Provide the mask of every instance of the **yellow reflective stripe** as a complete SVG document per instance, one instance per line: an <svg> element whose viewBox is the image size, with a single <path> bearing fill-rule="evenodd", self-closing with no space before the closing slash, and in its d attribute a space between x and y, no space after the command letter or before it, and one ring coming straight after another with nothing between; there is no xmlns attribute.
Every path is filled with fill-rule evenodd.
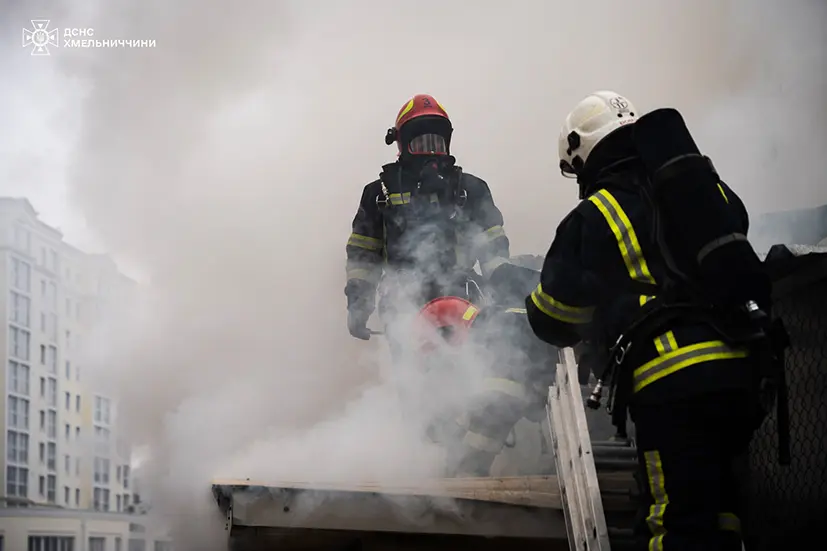
<svg viewBox="0 0 827 551"><path fill-rule="evenodd" d="M382 250L382 240L354 233L352 233L348 240L347 245L374 251Z"/></svg>
<svg viewBox="0 0 827 551"><path fill-rule="evenodd" d="M495 454L500 452L504 443L479 433L467 431L463 439L463 444L474 449Z"/></svg>
<svg viewBox="0 0 827 551"><path fill-rule="evenodd" d="M600 211L606 220L616 238L623 259L630 277L636 281L654 285L655 281L649 270L648 265L644 257L635 231L628 217L612 194L606 190L601 190L588 198Z"/></svg>
<svg viewBox="0 0 827 551"><path fill-rule="evenodd" d="M728 197L727 196L723 188L719 182L717 185L717 186L720 192L727 203L729 203Z"/></svg>
<svg viewBox="0 0 827 551"><path fill-rule="evenodd" d="M662 356L679 348L678 347L673 331L668 331L654 339L656 349L661 356Z"/></svg>
<svg viewBox="0 0 827 551"><path fill-rule="evenodd" d="M741 533L741 523L739 517L732 513L719 513L718 518L718 525L720 530Z"/></svg>
<svg viewBox="0 0 827 551"><path fill-rule="evenodd" d="M388 198L392 205L399 205L406 204L410 203L410 198L411 194L409 191L404 193L395 193L389 194Z"/></svg>
<svg viewBox="0 0 827 551"><path fill-rule="evenodd" d="M372 283L378 283L381 276L381 269L377 268L350 268L346 269L346 279L349 280L355 279L362 280Z"/></svg>
<svg viewBox="0 0 827 551"><path fill-rule="evenodd" d="M476 307L472 306L469 306L464 313L462 317L463 320L468 321L472 318L474 314L478 311Z"/></svg>
<svg viewBox="0 0 827 551"><path fill-rule="evenodd" d="M656 358L634 370L634 392L638 392L643 388L656 381L671 374L690 366L709 361L747 357L748 353L745 349L733 349L722 341L717 340L698 343L680 348Z"/></svg>
<svg viewBox="0 0 827 551"><path fill-rule="evenodd" d="M640 295L639 300L640 307L644 305L649 301L655 298L655 296Z"/></svg>
<svg viewBox="0 0 827 551"><path fill-rule="evenodd" d="M396 121L397 125L401 119L409 112L413 109L414 105L414 101L412 98L406 105L397 117Z"/></svg>
<svg viewBox="0 0 827 551"><path fill-rule="evenodd" d="M527 310L524 308L509 308L505 310L506 313L527 314Z"/></svg>
<svg viewBox="0 0 827 551"><path fill-rule="evenodd" d="M504 257L497 256L486 261L481 263L481 269L483 273L486 277L489 275L501 265L509 263L509 259Z"/></svg>
<svg viewBox="0 0 827 551"><path fill-rule="evenodd" d="M660 454L657 450L644 451L644 457L649 488L653 501L649 508L649 513L646 519L646 523L653 537L649 541L649 550L661 550L663 537L666 533L663 520L669 499L666 489L663 467Z"/></svg>
<svg viewBox="0 0 827 551"><path fill-rule="evenodd" d="M491 227L484 231L485 238L490 241L492 241L498 238L506 236L504 229L501 225L496 225Z"/></svg>
<svg viewBox="0 0 827 551"><path fill-rule="evenodd" d="M548 316L563 322L571 324L582 324L589 323L592 319L595 307L576 307L567 305L553 298L542 290L541 283L531 294L532 301L538 309Z"/></svg>
<svg viewBox="0 0 827 551"><path fill-rule="evenodd" d="M487 391L492 391L501 393L513 398L523 401L526 401L530 398L526 392L524 384L508 379L504 378L488 377L483 380L483 389Z"/></svg>

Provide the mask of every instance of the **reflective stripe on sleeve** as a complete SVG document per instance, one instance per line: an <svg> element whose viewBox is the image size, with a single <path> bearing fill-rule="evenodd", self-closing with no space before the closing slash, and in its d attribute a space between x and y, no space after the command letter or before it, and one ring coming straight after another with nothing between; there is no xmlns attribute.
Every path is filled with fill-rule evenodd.
<svg viewBox="0 0 827 551"><path fill-rule="evenodd" d="M591 322L595 308L593 307L576 307L565 304L555 299L543 291L541 283L531 294L532 301L539 310L548 316L562 322L572 324L585 324Z"/></svg>
<svg viewBox="0 0 827 551"><path fill-rule="evenodd" d="M348 240L347 245L356 247L372 251L378 251L382 249L383 244L381 239L366 236L354 233L352 233Z"/></svg>

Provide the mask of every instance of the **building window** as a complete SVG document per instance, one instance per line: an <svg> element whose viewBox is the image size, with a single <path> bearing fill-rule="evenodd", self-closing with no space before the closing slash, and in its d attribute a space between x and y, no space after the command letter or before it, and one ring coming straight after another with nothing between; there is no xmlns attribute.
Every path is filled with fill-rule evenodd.
<svg viewBox="0 0 827 551"><path fill-rule="evenodd" d="M130 498L129 494L123 494L123 505L125 510L129 510L128 509L130 505Z"/></svg>
<svg viewBox="0 0 827 551"><path fill-rule="evenodd" d="M45 496L45 476L41 475L38 478L38 490L40 497Z"/></svg>
<svg viewBox="0 0 827 551"><path fill-rule="evenodd" d="M70 411L71 409L71 395L69 392L65 392L65 407L66 411Z"/></svg>
<svg viewBox="0 0 827 551"><path fill-rule="evenodd" d="M110 490L103 488L95 487L93 490L93 509L99 511L109 511L109 504Z"/></svg>
<svg viewBox="0 0 827 551"><path fill-rule="evenodd" d="M107 449L109 444L111 434L110 429L99 426L94 426L95 435L95 439L98 443L102 444L106 444Z"/></svg>
<svg viewBox="0 0 827 551"><path fill-rule="evenodd" d="M101 396L95 396L94 401L94 422L102 424L110 425L110 415L111 411L110 404L110 400Z"/></svg>
<svg viewBox="0 0 827 551"><path fill-rule="evenodd" d="M8 396L8 427L29 431L29 400L27 399L14 396Z"/></svg>
<svg viewBox="0 0 827 551"><path fill-rule="evenodd" d="M66 425L65 423L65 439L68 441L71 437L71 425L67 423Z"/></svg>
<svg viewBox="0 0 827 551"><path fill-rule="evenodd" d="M41 464L45 464L45 444L44 442L40 442L38 448L39 446L39 461Z"/></svg>
<svg viewBox="0 0 827 551"><path fill-rule="evenodd" d="M21 252L25 253L27 255L31 255L31 232L21 225L15 224L13 232L13 243L15 248Z"/></svg>
<svg viewBox="0 0 827 551"><path fill-rule="evenodd" d="M45 366L46 364L46 346L42 344L41 344L39 348L40 352L40 364Z"/></svg>
<svg viewBox="0 0 827 551"><path fill-rule="evenodd" d="M31 302L29 297L20 294L13 291L10 292L9 315L10 321L22 327L29 328L30 326L30 318Z"/></svg>
<svg viewBox="0 0 827 551"><path fill-rule="evenodd" d="M9 430L7 433L7 460L11 463L18 463L27 464L29 459L29 435L25 433Z"/></svg>
<svg viewBox="0 0 827 551"><path fill-rule="evenodd" d="M171 543L170 542L162 541L155 541L154 544L154 551L172 551Z"/></svg>
<svg viewBox="0 0 827 551"><path fill-rule="evenodd" d="M47 436L52 439L57 439L57 428L56 430L57 422L57 412L54 410L48 410L47 431Z"/></svg>
<svg viewBox="0 0 827 551"><path fill-rule="evenodd" d="M130 465L124 465L123 470L123 485L124 489L129 489Z"/></svg>
<svg viewBox="0 0 827 551"><path fill-rule="evenodd" d="M122 475L121 477L122 472L122 468L119 464L116 468L116 481L120 483L122 479Z"/></svg>
<svg viewBox="0 0 827 551"><path fill-rule="evenodd" d="M123 551L122 548L122 539L119 537L115 537L114 544L115 542L115 551Z"/></svg>
<svg viewBox="0 0 827 551"><path fill-rule="evenodd" d="M40 430L44 432L46 431L45 411L44 410L40 410L39 414L40 418Z"/></svg>
<svg viewBox="0 0 827 551"><path fill-rule="evenodd" d="M22 467L8 466L6 470L6 492L7 496L24 497L28 497L28 480L29 472L28 468Z"/></svg>
<svg viewBox="0 0 827 551"><path fill-rule="evenodd" d="M75 551L74 542L75 544L75 538L71 536L28 536L28 547L27 551Z"/></svg>
<svg viewBox="0 0 827 551"><path fill-rule="evenodd" d="M64 470L65 474L69 475L71 470L71 457L68 455L64 455Z"/></svg>
<svg viewBox="0 0 827 551"><path fill-rule="evenodd" d="M40 377L40 396L41 398L45 398L46 394L46 382L44 377Z"/></svg>
<svg viewBox="0 0 827 551"><path fill-rule="evenodd" d="M48 371L50 374L57 375L57 348L50 345L47 350L47 360L46 364L48 368Z"/></svg>
<svg viewBox="0 0 827 551"><path fill-rule="evenodd" d="M47 501L50 503L56 503L56 486L57 482L56 475L51 475L51 474L47 476Z"/></svg>
<svg viewBox="0 0 827 551"><path fill-rule="evenodd" d="M78 507L80 506L80 489L75 489L75 506Z"/></svg>
<svg viewBox="0 0 827 551"><path fill-rule="evenodd" d="M66 380L71 380L71 365L70 361L67 360L65 363L65 376Z"/></svg>
<svg viewBox="0 0 827 551"><path fill-rule="evenodd" d="M47 335L50 342L57 342L57 318L56 314L52 313L48 315L47 331Z"/></svg>
<svg viewBox="0 0 827 551"><path fill-rule="evenodd" d="M94 457L94 482L101 484L109 484L110 480L110 471L111 467L109 459L100 457Z"/></svg>
<svg viewBox="0 0 827 551"><path fill-rule="evenodd" d="M75 474L76 476L80 476L81 466L81 459L78 457L75 462Z"/></svg>
<svg viewBox="0 0 827 551"><path fill-rule="evenodd" d="M76 412L80 412L81 408L81 397L80 395L76 395L75 400L75 410Z"/></svg>
<svg viewBox="0 0 827 551"><path fill-rule="evenodd" d="M25 361L30 361L30 332L20 328L9 326L9 356Z"/></svg>
<svg viewBox="0 0 827 551"><path fill-rule="evenodd" d="M144 539L130 538L128 542L128 551L146 551L146 542Z"/></svg>
<svg viewBox="0 0 827 551"><path fill-rule="evenodd" d="M54 249L50 249L49 254L50 252L49 258L50 262L49 269L55 273L59 275L59 260L58 253Z"/></svg>
<svg viewBox="0 0 827 551"><path fill-rule="evenodd" d="M50 377L48 380L48 384L47 405L56 408L57 406L57 379Z"/></svg>
<svg viewBox="0 0 827 551"><path fill-rule="evenodd" d="M47 328L46 315L43 311L40 314L40 331L45 334L47 332Z"/></svg>
<svg viewBox="0 0 827 551"><path fill-rule="evenodd" d="M106 551L106 539L101 537L90 537L88 543L88 551Z"/></svg>
<svg viewBox="0 0 827 551"><path fill-rule="evenodd" d="M57 450L56 443L50 441L47 445L47 469L51 471L56 471L56 462Z"/></svg>
<svg viewBox="0 0 827 551"><path fill-rule="evenodd" d="M30 390L30 369L28 365L23 364L9 360L8 368L9 378L9 392L15 393L25 396L29 396Z"/></svg>
<svg viewBox="0 0 827 551"><path fill-rule="evenodd" d="M11 257L11 271L10 278L11 287L25 293L30 293L31 289L31 265L24 261L15 257Z"/></svg>
<svg viewBox="0 0 827 551"><path fill-rule="evenodd" d="M76 425L75 430L75 436L76 440L78 440L80 439L81 431L80 427Z"/></svg>
<svg viewBox="0 0 827 551"><path fill-rule="evenodd" d="M53 281L48 282L47 303L49 306L51 312L56 313L57 309L57 286Z"/></svg>
<svg viewBox="0 0 827 551"><path fill-rule="evenodd" d="M70 503L70 496L71 492L69 487L68 486L64 486L64 504L68 506Z"/></svg>
<svg viewBox="0 0 827 551"><path fill-rule="evenodd" d="M120 512L122 511L121 504L121 496L120 494L116 494L116 512Z"/></svg>

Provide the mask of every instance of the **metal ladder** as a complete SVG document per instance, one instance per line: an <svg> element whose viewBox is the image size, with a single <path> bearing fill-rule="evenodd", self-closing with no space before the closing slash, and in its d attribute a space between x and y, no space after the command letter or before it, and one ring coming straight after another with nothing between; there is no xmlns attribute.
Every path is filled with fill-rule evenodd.
<svg viewBox="0 0 827 551"><path fill-rule="evenodd" d="M569 547L571 551L607 551L611 549L618 551L632 544L630 519L622 516L621 526L609 526L598 479L598 472L618 472L630 474L637 468L636 451L631 442L591 442L575 358L572 348L560 349L555 384L550 387L547 408L549 429L568 534Z"/></svg>

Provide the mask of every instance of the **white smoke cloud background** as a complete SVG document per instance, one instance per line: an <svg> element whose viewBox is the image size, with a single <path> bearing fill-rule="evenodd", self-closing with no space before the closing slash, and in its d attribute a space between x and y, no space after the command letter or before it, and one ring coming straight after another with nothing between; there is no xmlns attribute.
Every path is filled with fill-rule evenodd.
<svg viewBox="0 0 827 551"><path fill-rule="evenodd" d="M667 102L682 109L700 144L751 208L761 210L803 198L823 202L824 155L802 155L825 150L824 109L803 116L800 101L824 98L823 4L815 1L776 6L770 2L702 1L681 5L650 1L627 5L560 6L551 2L494 3L288 2L135 2L89 3L83 14L63 3L39 3L64 26L95 27L97 38L157 39L156 50L60 51L64 76L88 88L80 110L83 127L68 180L73 201L113 252L133 258L152 276L138 303L96 340L96 373L118 397L131 436L151 447L150 481L159 510L172 513L176 527L197 526L188 543L204 550L222 524L206 522L215 509L206 494L212 476L352 478L430 475L436 468L438 454L419 445L418 435L399 430L396 396L376 383L387 378L384 355L379 338L367 345L349 339L344 328L343 247L360 190L392 156L381 137L404 99L417 92L433 93L446 105L457 127L452 148L465 168L487 180L505 217L514 252L544 253L558 221L576 201L576 189L556 175L556 138L559 122L575 102L592 89L613 88L633 99L644 110ZM36 3L25 3L3 19L27 21ZM784 100L769 84L789 82Z"/></svg>

